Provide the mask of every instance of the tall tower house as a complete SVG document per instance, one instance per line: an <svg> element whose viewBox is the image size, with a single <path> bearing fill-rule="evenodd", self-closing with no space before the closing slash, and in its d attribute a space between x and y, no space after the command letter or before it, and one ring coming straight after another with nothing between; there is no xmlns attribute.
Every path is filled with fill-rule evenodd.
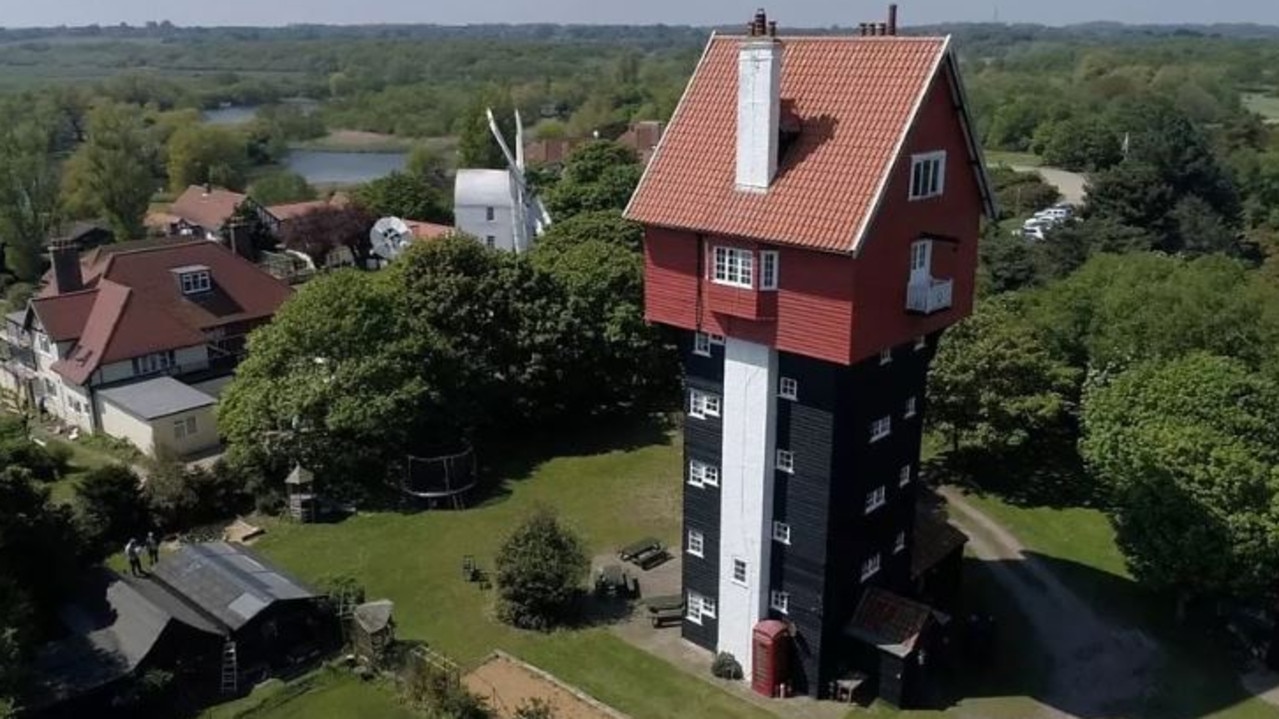
<svg viewBox="0 0 1279 719"><path fill-rule="evenodd" d="M927 576L940 562L958 563L959 543L943 548L917 546L917 490L926 376L939 334L972 312L980 220L995 210L949 38L896 36L895 24L864 26L855 37L781 37L761 10L742 36L712 36L626 215L645 226L647 319L680 329L686 390L683 580L687 603L682 636L710 650L731 652L750 673L753 629L765 619L786 621L794 637L794 688L817 697L864 644L880 645L871 615L931 611Z"/></svg>

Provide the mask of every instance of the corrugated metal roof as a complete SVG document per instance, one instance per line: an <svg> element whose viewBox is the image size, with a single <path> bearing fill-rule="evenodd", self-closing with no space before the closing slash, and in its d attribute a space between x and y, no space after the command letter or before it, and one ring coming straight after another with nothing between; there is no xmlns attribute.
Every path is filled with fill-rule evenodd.
<svg viewBox="0 0 1279 719"><path fill-rule="evenodd" d="M295 579L272 567L245 547L221 542L189 545L161 560L152 571L154 575L188 600L229 628L235 630L245 625L266 608L279 601L316 598L317 594Z"/></svg>
<svg viewBox="0 0 1279 719"><path fill-rule="evenodd" d="M161 377L99 391L99 394L106 400L135 417L146 421L216 404L216 399L170 377Z"/></svg>

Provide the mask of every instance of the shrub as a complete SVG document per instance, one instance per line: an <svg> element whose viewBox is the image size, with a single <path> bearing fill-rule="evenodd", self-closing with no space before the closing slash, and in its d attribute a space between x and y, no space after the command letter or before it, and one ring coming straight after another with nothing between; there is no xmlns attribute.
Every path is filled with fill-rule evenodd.
<svg viewBox="0 0 1279 719"><path fill-rule="evenodd" d="M21 437L10 437L0 442L0 467L13 465L27 468L35 479L44 482L52 481L58 478L58 466L54 459L45 448L23 436Z"/></svg>
<svg viewBox="0 0 1279 719"><path fill-rule="evenodd" d="M54 441L49 443L45 450L53 465L56 474L60 477L65 476L70 468L71 460L74 455L74 451L72 447L66 443Z"/></svg>
<svg viewBox="0 0 1279 719"><path fill-rule="evenodd" d="M484 698L468 691L461 683L456 675L426 663L410 662L402 686L404 700L415 708L426 713L428 717L443 719L491 719L493 713Z"/></svg>
<svg viewBox="0 0 1279 719"><path fill-rule="evenodd" d="M739 680L743 678L743 671L741 665L731 653L725 652L720 652L716 656L712 664L711 669L712 675L720 679L735 680Z"/></svg>
<svg viewBox="0 0 1279 719"><path fill-rule="evenodd" d="M241 477L223 462L219 461L210 469L187 467L176 461L156 460L150 469L143 494L157 525L166 530L182 530L203 524L232 517L248 503Z"/></svg>
<svg viewBox="0 0 1279 719"><path fill-rule="evenodd" d="M551 510L541 509L526 519L502 544L496 558L496 580L499 596L498 614L502 620L520 628L546 630L567 619L581 586L589 571L589 563L580 538L561 524Z"/></svg>
<svg viewBox="0 0 1279 719"><path fill-rule="evenodd" d="M74 505L76 522L88 546L108 553L131 537L141 537L149 527L146 505L141 495L139 478L129 467L113 464L94 469L82 477L76 484Z"/></svg>
<svg viewBox="0 0 1279 719"><path fill-rule="evenodd" d="M533 697L520 704L514 715L514 719L555 719L556 713L550 703L539 697Z"/></svg>

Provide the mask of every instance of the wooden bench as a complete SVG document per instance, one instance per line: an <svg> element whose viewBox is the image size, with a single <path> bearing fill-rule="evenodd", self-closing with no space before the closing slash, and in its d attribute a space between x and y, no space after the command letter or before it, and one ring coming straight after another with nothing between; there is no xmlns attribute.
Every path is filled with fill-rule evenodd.
<svg viewBox="0 0 1279 719"><path fill-rule="evenodd" d="M623 561L630 562L634 562L636 557L656 550L662 550L663 546L659 539L652 538L646 538L625 547L618 551L618 557Z"/></svg>
<svg viewBox="0 0 1279 719"><path fill-rule="evenodd" d="M645 571L661 564L667 560L669 556L664 546L658 545L649 547L643 551L633 556L630 561Z"/></svg>
<svg viewBox="0 0 1279 719"><path fill-rule="evenodd" d="M653 628L657 628L666 623L682 620L685 610L685 604L683 595L671 595L650 598L645 601Z"/></svg>

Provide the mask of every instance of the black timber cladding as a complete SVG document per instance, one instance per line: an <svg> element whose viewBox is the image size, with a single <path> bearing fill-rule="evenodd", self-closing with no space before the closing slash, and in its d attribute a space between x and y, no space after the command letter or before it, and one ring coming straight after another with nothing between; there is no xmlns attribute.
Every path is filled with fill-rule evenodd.
<svg viewBox="0 0 1279 719"><path fill-rule="evenodd" d="M773 517L790 525L791 544L774 543L770 587L789 593L789 609L785 617L773 609L772 616L793 622L797 633L795 690L818 695L831 678L847 644L841 630L851 617L864 586L881 585L901 593L910 593L910 547L921 440L925 379L932 352L932 342L918 350L913 342L894 348L892 361L883 365L877 355L850 368L783 352L779 356L779 376L797 380L797 400L778 399L777 447L794 452L794 474L777 472ZM892 434L871 444L870 423L883 416L892 416ZM881 554L881 571L864 583L860 579L861 563L875 551ZM886 487L886 505L866 514L866 494L879 486ZM905 464L911 466L911 482L900 488L900 471ZM897 554L893 552L898 532L905 532L906 548ZM908 397L915 397L915 416L904 417Z"/></svg>
<svg viewBox="0 0 1279 719"><path fill-rule="evenodd" d="M723 344L711 344L711 357L694 354L693 333L687 332L681 335L681 355L684 361L685 382L684 407L685 411L683 485L684 490L683 583L685 593L694 592L715 601L718 616L720 505L720 488L710 486L696 487L689 484L689 464L693 459L718 468L722 465L722 417L695 418L687 415L690 393L693 388L723 397L724 349ZM703 616L701 625L686 620L681 624L684 639L714 652L718 642L717 619ZM689 529L701 531L704 537L703 557L696 557L686 552Z"/></svg>

